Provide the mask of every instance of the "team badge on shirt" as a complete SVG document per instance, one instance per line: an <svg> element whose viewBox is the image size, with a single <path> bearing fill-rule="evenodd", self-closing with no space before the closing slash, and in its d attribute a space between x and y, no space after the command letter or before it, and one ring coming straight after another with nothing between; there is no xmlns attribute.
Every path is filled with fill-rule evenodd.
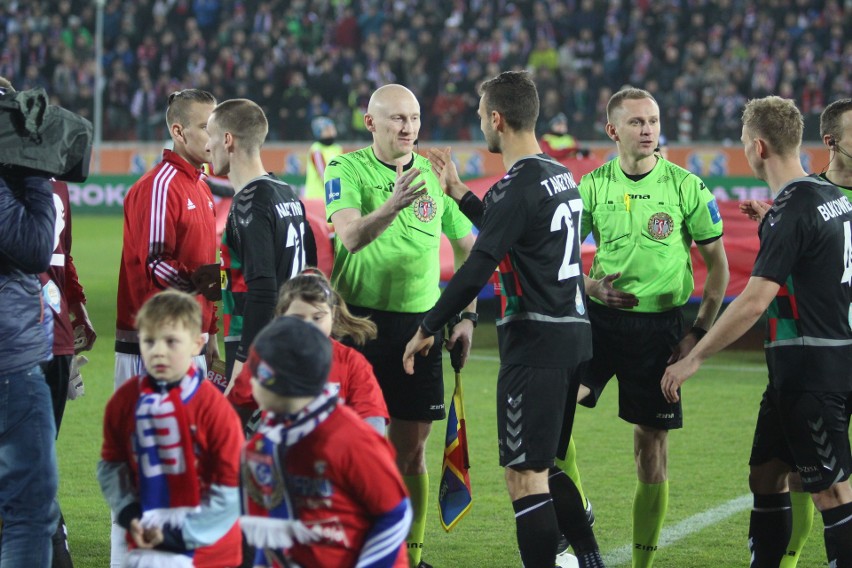
<svg viewBox="0 0 852 568"><path fill-rule="evenodd" d="M275 466L273 456L251 448L249 444L244 450L245 459L242 467L244 483L244 488L253 501L268 510L276 508L284 500L284 482ZM258 445L262 445L262 441L258 441Z"/></svg>
<svg viewBox="0 0 852 568"><path fill-rule="evenodd" d="M662 240L668 237L673 231L674 222L670 215L664 212L658 212L651 216L648 222L648 231L651 237L657 240Z"/></svg>
<svg viewBox="0 0 852 568"><path fill-rule="evenodd" d="M436 204L433 198L427 194L426 194L413 201L412 208L413 212L417 219L425 223L429 222L435 217L437 210Z"/></svg>

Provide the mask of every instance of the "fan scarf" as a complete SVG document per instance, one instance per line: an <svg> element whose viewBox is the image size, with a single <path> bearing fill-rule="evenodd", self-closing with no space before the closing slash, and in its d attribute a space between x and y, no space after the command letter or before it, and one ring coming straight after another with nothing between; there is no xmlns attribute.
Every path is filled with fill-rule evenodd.
<svg viewBox="0 0 852 568"><path fill-rule="evenodd" d="M249 544L275 552L290 548L297 542L304 544L318 540L319 536L298 520L284 483L282 462L290 448L309 435L334 411L338 403L336 388L327 385L321 394L296 415L278 416L270 412L264 413L258 430L243 448L242 465L243 515L240 519L241 527Z"/></svg>
<svg viewBox="0 0 852 568"><path fill-rule="evenodd" d="M181 529L187 514L200 510L200 490L190 425L185 406L190 402L204 379L199 369L193 365L179 383L164 383L144 374L139 379L139 399L136 407L135 418L134 446L138 465L140 501L143 513L141 524L146 528L170 526Z"/></svg>

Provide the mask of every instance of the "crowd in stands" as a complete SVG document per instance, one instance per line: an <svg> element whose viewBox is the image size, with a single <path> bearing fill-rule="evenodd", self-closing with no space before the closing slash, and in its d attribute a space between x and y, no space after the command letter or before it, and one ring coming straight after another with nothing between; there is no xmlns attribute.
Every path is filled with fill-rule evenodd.
<svg viewBox="0 0 852 568"><path fill-rule="evenodd" d="M268 114L271 140L309 140L311 118L323 114L334 118L342 140L368 139L361 118L372 90L385 83L398 82L409 86L423 104L423 138L431 141L479 138L477 83L506 69L533 69L542 101L541 127L561 111L569 117L571 132L581 140L604 139L605 105L611 93L627 83L647 89L657 96L663 113L663 130L671 141L738 140L742 108L748 99L775 93L795 100L806 118L806 140L817 140L815 125L825 105L852 92L852 9L846 0L306 0L104 0L104 138L108 140L162 140L166 137L163 113L168 93L184 87L210 89L220 100L242 96L258 102ZM0 72L20 89L45 87L58 104L92 118L95 87L95 0L11 0L0 3Z"/></svg>

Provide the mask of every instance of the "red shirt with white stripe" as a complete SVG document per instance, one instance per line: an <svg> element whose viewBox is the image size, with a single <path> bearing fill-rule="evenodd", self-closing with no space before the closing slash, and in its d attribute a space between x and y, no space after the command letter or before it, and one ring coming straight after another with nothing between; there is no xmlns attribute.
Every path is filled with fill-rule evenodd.
<svg viewBox="0 0 852 568"><path fill-rule="evenodd" d="M162 162L144 175L130 188L124 199L124 235L118 287L116 344L138 344L138 336L135 330L135 317L144 302L157 291L172 288L190 292L195 289L190 280L191 275L199 266L217 263L217 244L214 203L208 185L203 181L201 172L173 151L164 150ZM197 295L203 314L202 332L217 333L215 303Z"/></svg>
<svg viewBox="0 0 852 568"><path fill-rule="evenodd" d="M56 211L54 242L54 251L51 257L51 265L48 271L40 275L41 283L48 286L49 305L54 309L54 342L53 351L54 355L71 355L75 354L73 329L69 312L69 305L85 304L86 300L83 289L78 279L76 268L70 253L72 240L71 217L68 188L66 183L53 180L54 204Z"/></svg>

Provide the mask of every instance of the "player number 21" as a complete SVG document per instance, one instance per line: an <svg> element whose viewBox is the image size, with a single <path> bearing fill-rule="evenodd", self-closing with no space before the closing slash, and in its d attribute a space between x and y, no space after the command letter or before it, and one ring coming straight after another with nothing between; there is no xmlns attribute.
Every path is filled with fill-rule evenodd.
<svg viewBox="0 0 852 568"><path fill-rule="evenodd" d="M572 210L576 213L582 213L582 200L578 199L573 199L568 203L560 203L553 215L550 228L551 232L561 231L564 224L566 231L566 237L564 255L563 260L558 272L558 280L564 280L570 278L579 276L580 270L578 262L571 262L575 245L579 248L579 234L573 220L572 214Z"/></svg>
<svg viewBox="0 0 852 568"><path fill-rule="evenodd" d="M288 227L286 244L286 248L295 247L290 278L294 278L305 266L306 262L306 254L304 244L304 223L299 223L298 228L292 224Z"/></svg>

